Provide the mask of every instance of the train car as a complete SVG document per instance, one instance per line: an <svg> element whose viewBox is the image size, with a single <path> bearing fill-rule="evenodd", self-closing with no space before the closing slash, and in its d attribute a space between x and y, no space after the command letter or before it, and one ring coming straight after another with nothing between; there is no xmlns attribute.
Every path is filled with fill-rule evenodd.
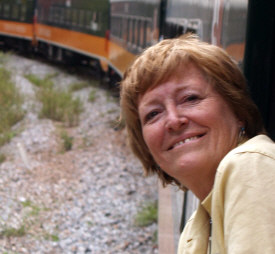
<svg viewBox="0 0 275 254"><path fill-rule="evenodd" d="M224 48L230 55L238 61L242 61L244 56L247 9L248 0L213 0L209 1L195 0L168 0L165 20L164 37L169 38L174 37L187 32L197 33L202 40Z"/></svg>
<svg viewBox="0 0 275 254"><path fill-rule="evenodd" d="M110 48L109 59L111 67L118 76L117 80L121 77L126 68L133 60L136 54L140 53L143 49L155 43L163 38L171 38L179 36L187 32L192 32L197 34L202 40L222 47L235 59L242 64L244 56L245 42L245 35L247 12L247 6L248 0L211 0L207 1L199 0L110 0L111 10L110 14L111 18L110 29L111 33L110 40Z"/></svg>
<svg viewBox="0 0 275 254"><path fill-rule="evenodd" d="M156 43L159 39L160 33L161 5L162 0L110 0L111 9L110 16L110 43L109 60L111 75L112 76L116 75L115 80L119 80L126 69L138 53L139 53L145 48Z"/></svg>
<svg viewBox="0 0 275 254"><path fill-rule="evenodd" d="M37 21L35 29L35 33L38 51L51 59L68 62L72 61L76 64L80 63L90 65L96 68L107 69L108 49L109 10L109 0L103 0L37 0Z"/></svg>
<svg viewBox="0 0 275 254"><path fill-rule="evenodd" d="M35 0L0 0L0 43L2 47L7 47L20 50L31 50L32 45L35 43L34 39L33 20L35 9Z"/></svg>

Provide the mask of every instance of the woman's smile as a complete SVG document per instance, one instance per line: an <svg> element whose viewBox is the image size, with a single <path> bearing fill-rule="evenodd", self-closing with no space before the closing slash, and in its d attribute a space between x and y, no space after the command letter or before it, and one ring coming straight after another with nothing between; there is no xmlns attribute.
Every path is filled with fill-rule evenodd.
<svg viewBox="0 0 275 254"><path fill-rule="evenodd" d="M188 136L185 138L181 138L180 141L176 141L172 143L175 143L171 145L168 150L170 150L182 147L184 145L195 143L196 143L206 134L188 134L184 136Z"/></svg>

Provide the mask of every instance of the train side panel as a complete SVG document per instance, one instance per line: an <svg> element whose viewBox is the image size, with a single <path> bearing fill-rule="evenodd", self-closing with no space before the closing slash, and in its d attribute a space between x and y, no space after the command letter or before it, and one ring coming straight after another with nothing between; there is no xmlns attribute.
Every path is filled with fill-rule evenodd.
<svg viewBox="0 0 275 254"><path fill-rule="evenodd" d="M35 0L0 0L0 41L2 45L6 47L22 49L22 48L29 49L34 42L34 31L33 20L35 9Z"/></svg>
<svg viewBox="0 0 275 254"><path fill-rule="evenodd" d="M61 60L67 59L66 56L71 56L70 59L89 62L91 61L98 62L102 62L101 67L105 69L108 56L108 39L106 36L109 26L109 4L108 0L96 0L92 1L84 0L38 0L37 5L37 9L38 15L36 29L36 36L38 43L38 48L41 53L46 55L50 58Z"/></svg>
<svg viewBox="0 0 275 254"><path fill-rule="evenodd" d="M36 31L37 41L47 43L50 45L54 45L60 47L80 53L93 57L106 60L107 55L106 46L106 42L105 38L83 33L76 31L64 29L57 27L50 26L42 24L37 24Z"/></svg>

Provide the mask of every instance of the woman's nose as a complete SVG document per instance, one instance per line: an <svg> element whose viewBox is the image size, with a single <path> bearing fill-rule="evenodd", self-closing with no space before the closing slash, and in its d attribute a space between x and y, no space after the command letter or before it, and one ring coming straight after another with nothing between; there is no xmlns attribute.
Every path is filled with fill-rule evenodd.
<svg viewBox="0 0 275 254"><path fill-rule="evenodd" d="M179 112L179 110L175 107L170 107L167 111L166 127L168 131L177 131L184 127L188 121L188 119L184 116L183 112Z"/></svg>

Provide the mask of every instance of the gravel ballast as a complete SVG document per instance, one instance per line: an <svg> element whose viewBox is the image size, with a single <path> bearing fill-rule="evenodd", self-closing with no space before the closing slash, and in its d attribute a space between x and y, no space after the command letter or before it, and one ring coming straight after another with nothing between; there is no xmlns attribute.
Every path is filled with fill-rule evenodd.
<svg viewBox="0 0 275 254"><path fill-rule="evenodd" d="M99 87L87 87L73 93L75 97L79 97L84 104L84 111L80 117L80 122L78 126L69 128L58 122L38 117L40 105L35 96L35 88L23 75L28 74L34 74L42 78L49 74L55 74L53 80L56 87L65 88L75 82L83 81L83 76L68 72L51 64L11 54L7 59L6 68L11 71L13 80L25 98L23 108L27 111L24 119L13 127L19 133L8 143L0 148L0 154L6 155L6 160L0 164L0 253L75 253L79 254L90 253L96 254L119 253L158 253L157 245L154 239L157 228L156 222L144 228L136 226L134 222L135 217L141 207L149 202L157 201L157 182L156 177L144 178L140 162L132 155L126 143L126 137L125 130L114 128L114 123L119 117L119 106L117 101L109 95L106 90ZM60 137L60 132L65 130L73 139L73 145L72 150L66 152L62 151L62 141ZM95 90L96 98L94 102L88 102L88 96L91 89Z"/></svg>

